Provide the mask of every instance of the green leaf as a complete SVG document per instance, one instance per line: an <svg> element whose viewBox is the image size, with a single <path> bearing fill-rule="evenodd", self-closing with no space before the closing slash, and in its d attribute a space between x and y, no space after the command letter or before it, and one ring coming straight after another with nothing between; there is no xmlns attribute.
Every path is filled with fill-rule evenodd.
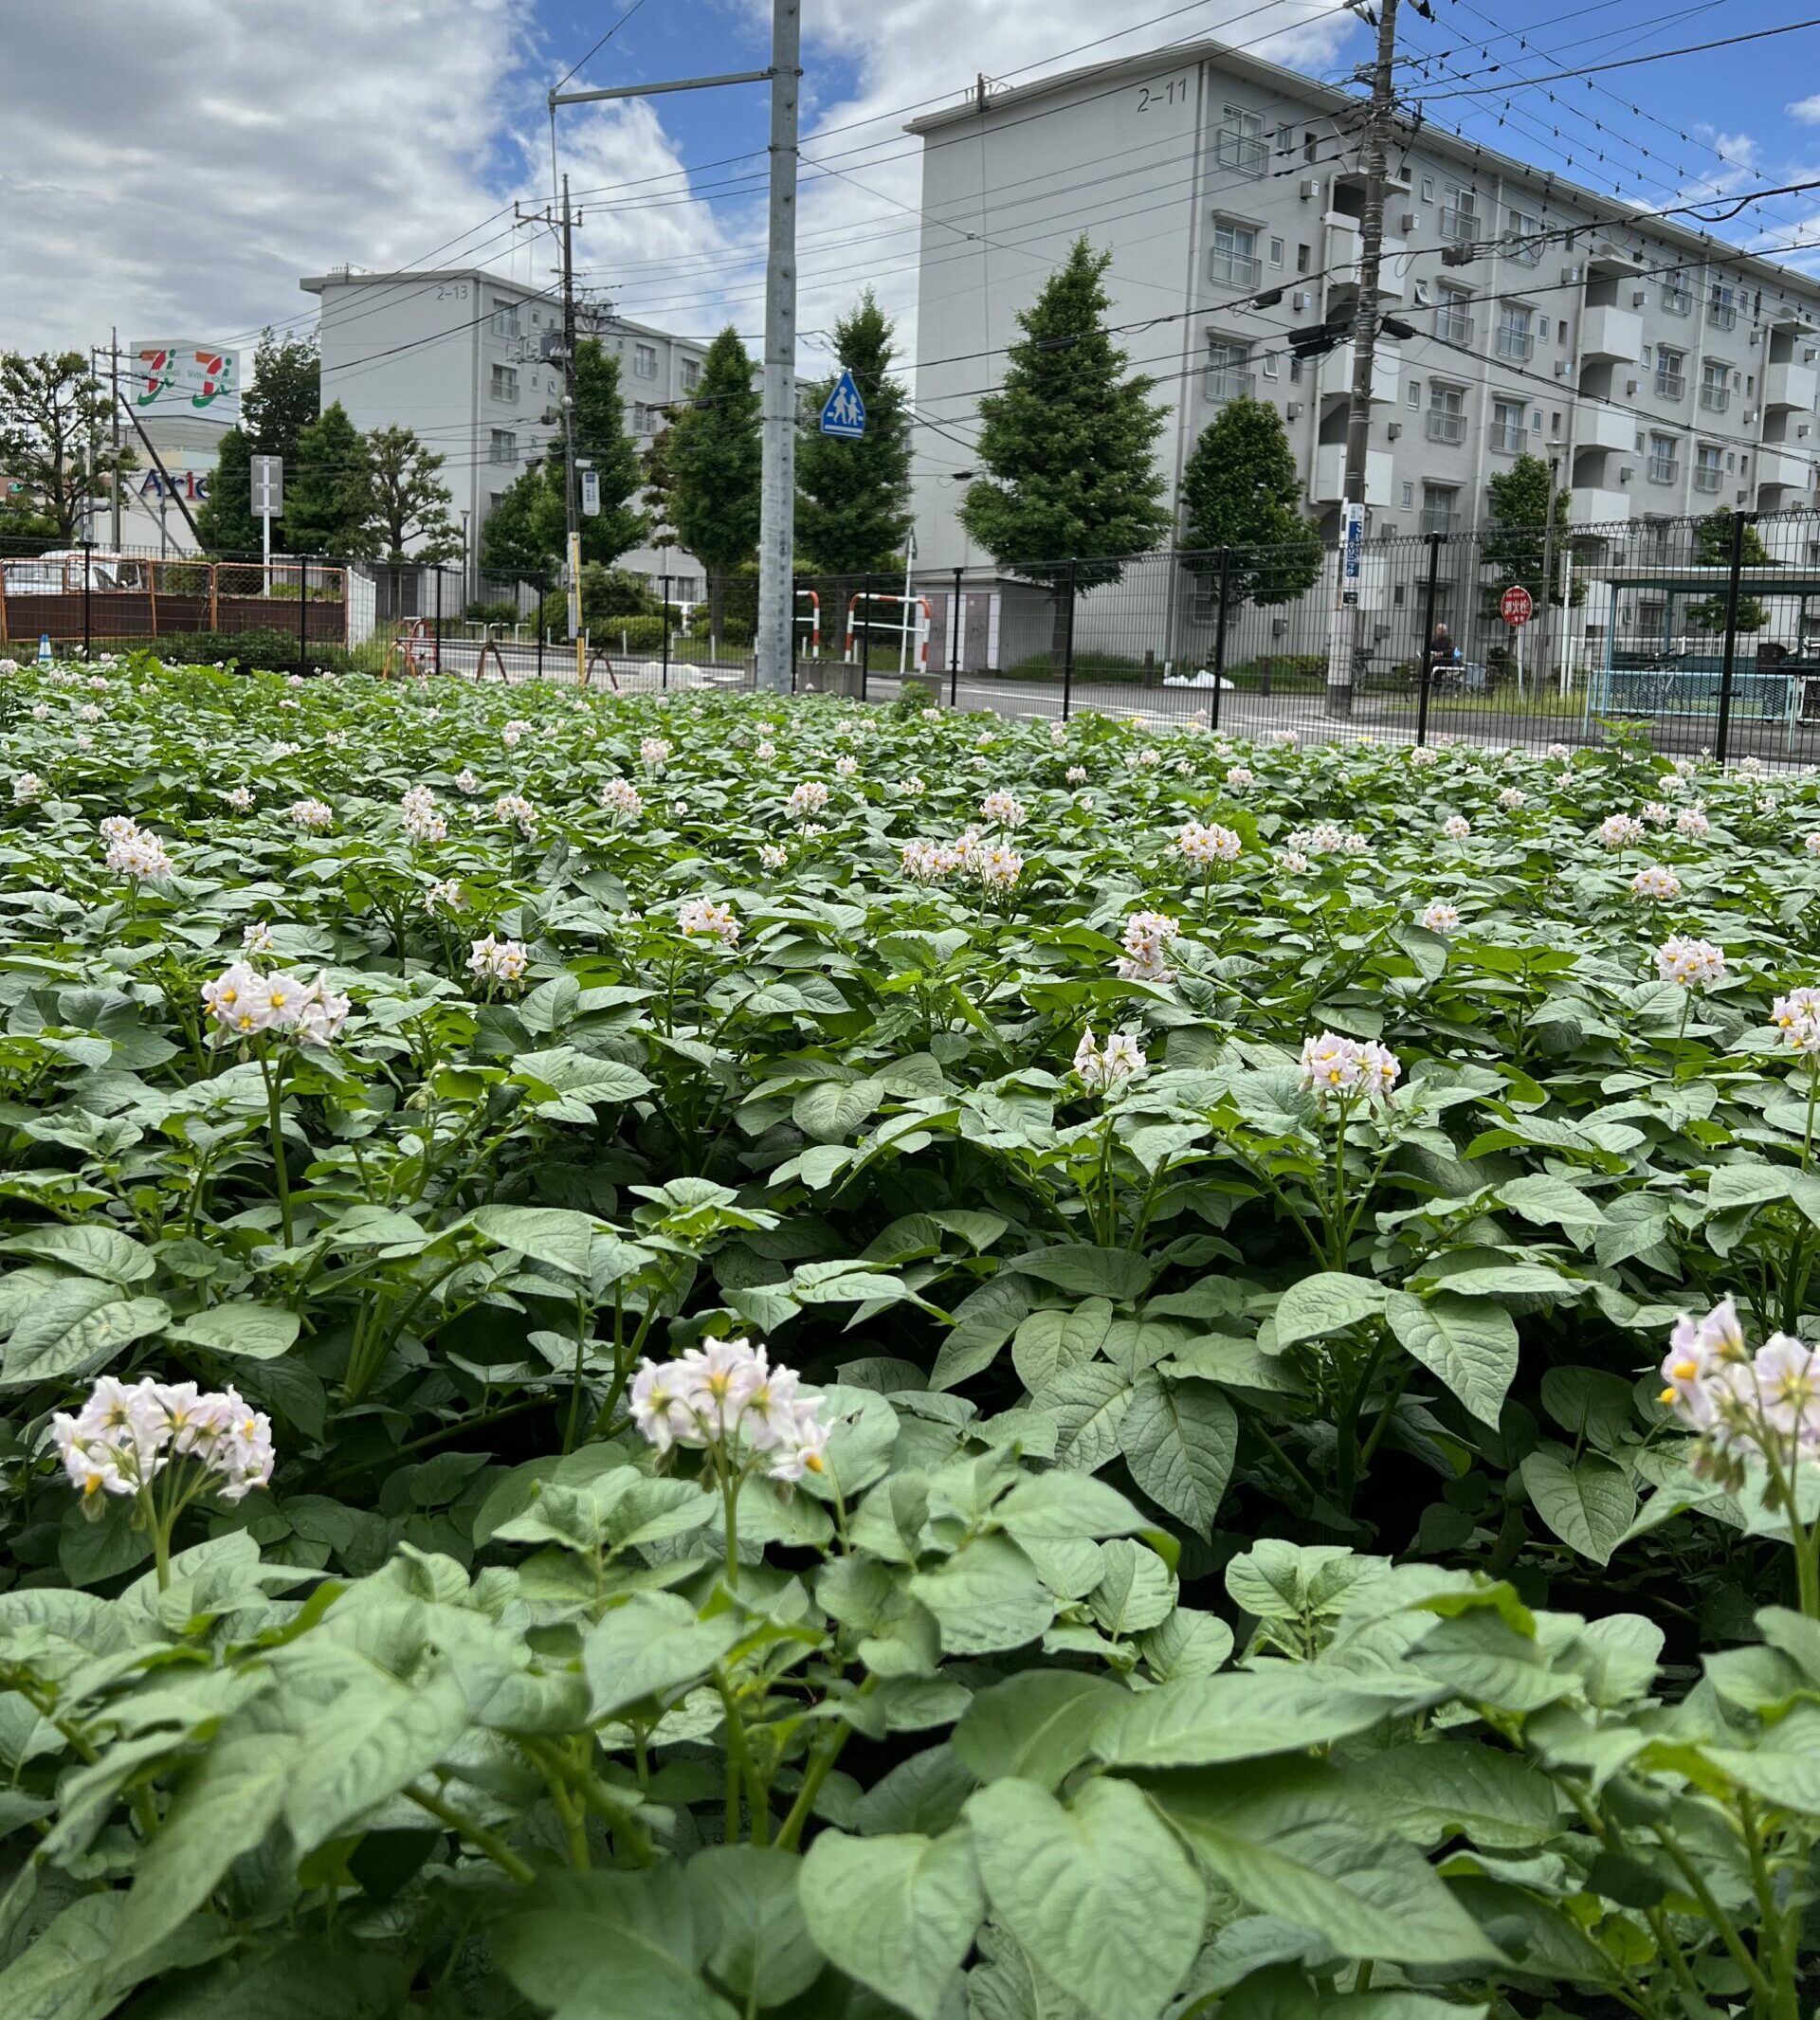
<svg viewBox="0 0 1820 2020"><path fill-rule="evenodd" d="M1050 1791L1091 1752L1091 1733L1103 1713L1128 1697L1124 1688L1101 1676L1055 1668L1034 1668L976 1692L956 1728L951 1744L962 1762L981 1784L1013 1775Z"/></svg>
<svg viewBox="0 0 1820 2020"><path fill-rule="evenodd" d="M100 1278L120 1286L143 1281L155 1273L155 1258L144 1246L101 1221L32 1228L0 1242L0 1250L56 1262L83 1276Z"/></svg>
<svg viewBox="0 0 1820 2020"><path fill-rule="evenodd" d="M1557 1447L1544 1447L1525 1455L1520 1469L1523 1483L1538 1513L1556 1537L1579 1554L1601 1565L1606 1564L1636 1514L1636 1489L1628 1470L1596 1453L1585 1452L1575 1461Z"/></svg>
<svg viewBox="0 0 1820 2020"><path fill-rule="evenodd" d="M1485 1299L1462 1297L1443 1290L1427 1301L1400 1290L1389 1296L1385 1317L1393 1335L1410 1356L1436 1375L1475 1419L1496 1428L1519 1362L1519 1338L1514 1321L1502 1307Z"/></svg>
<svg viewBox="0 0 1820 2020"><path fill-rule="evenodd" d="M1385 1309L1386 1287L1375 1281L1333 1271L1307 1276L1290 1286L1276 1306L1274 1334L1280 1350L1310 1338L1324 1337L1380 1314Z"/></svg>
<svg viewBox="0 0 1820 2020"><path fill-rule="evenodd" d="M286 1789L282 1812L299 1853L306 1853L345 1829L354 1820L432 1769L460 1740L469 1722L469 1708L462 1688L449 1673L406 1683L374 1667L371 1674L338 1695L328 1711L306 1727L300 1740L305 1766Z"/></svg>
<svg viewBox="0 0 1820 2020"><path fill-rule="evenodd" d="M118 2004L115 1968L121 1960L117 1938L128 1897L116 1890L83 1895L58 1913L15 1960L0 1973L0 2011L9 2020L100 2020Z"/></svg>
<svg viewBox="0 0 1820 2020"><path fill-rule="evenodd" d="M949 1390L989 1367L1001 1348L1030 1312L1029 1287L1017 1277L1000 1274L975 1288L954 1310L955 1324L940 1344L930 1378L931 1389Z"/></svg>
<svg viewBox="0 0 1820 2020"><path fill-rule="evenodd" d="M1094 1738L1094 1752L1107 1765L1138 1768L1190 1766L1232 1762L1299 1751L1369 1730L1390 1717L1410 1714L1445 1695L1441 1687L1410 1679L1374 1689L1351 1675L1329 1679L1302 1665L1263 1661L1250 1669L1192 1678L1161 1685L1109 1711Z"/></svg>
<svg viewBox="0 0 1820 2020"><path fill-rule="evenodd" d="M1557 1426L1576 1443L1585 1440L1608 1452L1639 1427L1632 1384L1612 1372L1592 1368L1556 1366L1547 1370L1541 1378L1540 1394L1543 1407Z"/></svg>
<svg viewBox="0 0 1820 2020"><path fill-rule="evenodd" d="M1217 1512L1230 1478L1238 1443L1238 1416L1232 1403L1210 1382L1165 1377L1153 1369L1139 1374L1118 1429L1119 1443L1137 1485L1198 1537L1210 1538Z"/></svg>
<svg viewBox="0 0 1820 2020"><path fill-rule="evenodd" d="M1556 1834L1561 1802L1551 1780L1520 1756L1470 1738L1465 1741L1429 1740L1362 1756L1345 1768L1346 1781L1359 1785L1369 1810L1398 1833L1429 1847L1462 1833L1481 1847L1496 1851L1518 1851L1539 1846Z"/></svg>
<svg viewBox="0 0 1820 2020"><path fill-rule="evenodd" d="M1132 1397L1132 1386L1119 1370L1104 1362L1093 1361L1062 1371L1035 1400L1055 1420L1057 1427L1057 1464L1089 1474L1110 1461L1119 1450L1119 1428Z"/></svg>
<svg viewBox="0 0 1820 2020"><path fill-rule="evenodd" d="M1087 1596L1095 1618L1115 1642L1158 1626L1174 1608L1176 1596L1176 1581L1162 1558L1153 1550L1126 1538L1107 1543L1101 1550L1101 1578Z"/></svg>
<svg viewBox="0 0 1820 2020"><path fill-rule="evenodd" d="M117 1957L127 1960L157 1942L206 1901L234 1860L260 1846L279 1817L291 1774L307 1765L299 1758L295 1741L277 1734L260 1733L216 1740L184 1779L159 1829L141 1849L117 1939Z"/></svg>
<svg viewBox="0 0 1820 2020"><path fill-rule="evenodd" d="M829 1960L846 1975L919 2020L938 2020L985 1909L972 1833L958 1826L933 1839L919 1834L853 1838L838 1830L822 1830L802 1862L798 1890L810 1932Z"/></svg>
<svg viewBox="0 0 1820 2020"><path fill-rule="evenodd" d="M1104 1343L1111 1323L1113 1307L1105 1299L1089 1299L1069 1311L1046 1309L1031 1313L1017 1325L1012 1346L1012 1365L1031 1394L1041 1392L1059 1373L1089 1361Z"/></svg>
<svg viewBox="0 0 1820 2020"><path fill-rule="evenodd" d="M966 1655L1002 1651L1023 1646L1043 1633L1054 1617L1054 1599L1023 1551L1006 1536L975 1536L935 1570L917 1574L910 1580L911 1592L937 1620L944 1654Z"/></svg>
<svg viewBox="0 0 1820 2020"><path fill-rule="evenodd" d="M540 1904L500 1924L493 1939L500 1966L513 1985L558 2020L736 2020L736 2009L708 1987L698 1974L707 1932L698 1927L689 1875L673 1862L646 1871L546 1875L530 1896Z"/></svg>
<svg viewBox="0 0 1820 2020"><path fill-rule="evenodd" d="M598 1224L588 1214L566 1209L489 1204L474 1211L473 1224L490 1239L531 1259L555 1267L568 1275L587 1279L591 1246Z"/></svg>
<svg viewBox="0 0 1820 2020"><path fill-rule="evenodd" d="M1557 1224L1576 1239L1601 1228L1605 1217L1598 1205L1566 1178L1547 1174L1534 1174L1501 1184L1497 1191L1504 1205L1534 1225Z"/></svg>
<svg viewBox="0 0 1820 2020"><path fill-rule="evenodd" d="M799 1900L799 1861L787 1852L743 1845L718 1845L698 1852L688 1865L690 1884L708 1910L704 1922L715 1933L705 1961L714 1977L742 1999L763 2009L786 2003L806 1991L823 1972L823 1955L810 1934Z"/></svg>
<svg viewBox="0 0 1820 2020"><path fill-rule="evenodd" d="M0 1366L0 1388L26 1386L39 1381L81 1379L100 1372L133 1342L166 1326L172 1315L163 1301L154 1297L120 1298L86 1280L77 1279L47 1291L15 1328ZM98 1287L105 1294L100 1302L92 1294Z"/></svg>
<svg viewBox="0 0 1820 2020"><path fill-rule="evenodd" d="M595 1721L652 1695L667 1694L701 1681L741 1635L738 1618L729 1611L701 1621L685 1600L667 1592L640 1592L610 1611L587 1633L582 1646L583 1666L593 1693L591 1720Z"/></svg>
<svg viewBox="0 0 1820 2020"><path fill-rule="evenodd" d="M1131 1301L1141 1296L1154 1275L1154 1265L1131 1250L1068 1244L1030 1251L1008 1263L1008 1268L1035 1277L1076 1298L1103 1297L1116 1303Z"/></svg>
<svg viewBox="0 0 1820 2020"><path fill-rule="evenodd" d="M1043 1790L1017 1778L992 1782L969 1800L968 1812L977 1846L981 1877L992 1910L1046 1975L1099 2020L1155 2020L1182 1981L1202 1942L1207 1908L1206 1886L1175 1839L1137 1787L1118 1779L1085 1781L1067 1809Z"/></svg>
<svg viewBox="0 0 1820 2020"><path fill-rule="evenodd" d="M883 1082L868 1078L849 1083L821 1081L796 1096L792 1106L792 1119L803 1133L818 1143L842 1143L852 1137L884 1097Z"/></svg>
<svg viewBox="0 0 1820 2020"><path fill-rule="evenodd" d="M173 1338L233 1357L260 1360L281 1357L294 1345L300 1328L300 1316L294 1311L246 1301L235 1301L195 1313L172 1329Z"/></svg>

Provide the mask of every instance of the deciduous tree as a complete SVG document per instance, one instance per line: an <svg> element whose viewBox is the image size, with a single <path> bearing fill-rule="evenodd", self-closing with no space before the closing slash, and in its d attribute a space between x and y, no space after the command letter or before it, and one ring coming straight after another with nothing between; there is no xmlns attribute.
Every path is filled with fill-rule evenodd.
<svg viewBox="0 0 1820 2020"><path fill-rule="evenodd" d="M60 544L73 544L82 533L86 503L134 464L130 449L115 450L111 440L111 394L83 354L72 351L57 354L0 354L0 472L24 487L20 503L51 523Z"/></svg>

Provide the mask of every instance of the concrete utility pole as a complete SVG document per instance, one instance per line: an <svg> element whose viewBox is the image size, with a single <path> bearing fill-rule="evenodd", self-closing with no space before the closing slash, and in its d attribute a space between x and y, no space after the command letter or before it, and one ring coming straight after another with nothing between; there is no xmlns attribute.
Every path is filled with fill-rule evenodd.
<svg viewBox="0 0 1820 2020"><path fill-rule="evenodd" d="M564 430L566 530L567 619L568 636L574 654L577 684L585 684L585 642L581 620L581 577L578 484L576 465L577 322L573 285L573 231L579 215L571 209L568 175L561 177L560 211L527 211L515 206L515 217L519 223L541 224L560 232L564 387L562 409ZM464 575L467 567L464 531Z"/></svg>
<svg viewBox="0 0 1820 2020"><path fill-rule="evenodd" d="M796 273L795 263L798 105L800 82L800 0L774 0L772 63L766 69L638 85L550 92L547 101L553 118L558 106L763 82L772 86L770 142L770 218L762 413L763 451L756 664L758 686L787 693L792 687L794 594L792 578L794 479ZM573 459L570 473L572 548L576 543Z"/></svg>
<svg viewBox="0 0 1820 2020"><path fill-rule="evenodd" d="M122 510L120 461L121 443L119 408L118 327L110 331L111 415L113 457L113 467L110 479L112 549L118 555L122 544Z"/></svg>
<svg viewBox="0 0 1820 2020"><path fill-rule="evenodd" d="M1393 79L1397 0L1378 0L1377 51L1372 72L1372 96L1364 132L1365 196L1360 236L1359 283L1353 337L1353 367L1345 451L1342 524L1362 518L1366 504L1372 391L1378 324L1378 300L1388 151L1395 103ZM1340 565L1342 599L1350 593L1353 601L1342 605L1330 653L1326 692L1327 712L1338 718L1352 713L1354 673L1363 655L1366 615L1356 584L1348 591L1345 573L1346 542Z"/></svg>
<svg viewBox="0 0 1820 2020"><path fill-rule="evenodd" d="M793 571L794 436L796 422L796 222L800 69L800 0L774 0L771 93L769 237L762 410L761 517L755 674L758 688L788 694L793 685Z"/></svg>

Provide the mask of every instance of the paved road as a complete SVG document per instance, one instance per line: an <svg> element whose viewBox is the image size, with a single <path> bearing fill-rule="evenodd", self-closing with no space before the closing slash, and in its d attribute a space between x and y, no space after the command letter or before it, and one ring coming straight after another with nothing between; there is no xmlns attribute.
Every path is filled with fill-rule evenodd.
<svg viewBox="0 0 1820 2020"><path fill-rule="evenodd" d="M1329 717L1320 693L1259 694L1227 691L1218 696L1217 727L1236 737L1261 739L1286 728L1305 742L1370 740L1414 743L1418 725L1415 697L1396 695L1361 696L1349 718ZM1453 739L1494 748L1541 749L1556 741L1573 746L1602 740L1597 722L1588 723L1579 699L1523 709L1463 705L1445 696L1430 698L1429 740ZM752 684L751 661L737 658L700 663L652 656L612 654L592 664L589 685L627 693L744 689ZM1211 687L1143 687L1131 683L1078 682L1068 696L1069 711L1139 718L1161 726L1214 718L1215 696ZM956 687L945 677L939 683L940 701L1014 718L1057 719L1064 713L1061 683L962 677ZM1753 755L1778 768L1820 760L1820 724L1799 726L1792 740L1786 724L1735 718L1731 727L1730 756ZM1694 755L1711 748L1718 727L1712 717L1668 717L1648 723L1655 749L1673 755ZM497 681L499 662L512 682L537 679L540 659L535 646L507 645L488 653L485 678ZM443 672L473 677L482 649L476 643L445 639L441 658ZM540 661L544 679L573 683L573 661L558 648L546 647ZM865 698L880 704L895 700L901 684L895 674L871 676ZM824 676L835 676L833 663L821 663Z"/></svg>

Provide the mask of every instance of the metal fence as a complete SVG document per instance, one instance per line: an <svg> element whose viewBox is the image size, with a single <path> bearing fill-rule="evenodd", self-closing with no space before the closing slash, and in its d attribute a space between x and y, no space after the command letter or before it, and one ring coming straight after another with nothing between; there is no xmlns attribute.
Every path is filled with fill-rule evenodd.
<svg viewBox="0 0 1820 2020"><path fill-rule="evenodd" d="M1422 535L1368 540L1349 582L1338 548L1320 543L1072 559L1004 573L977 569L798 583L798 683L888 700L902 674L924 682L935 701L1004 713L1065 716L1082 709L1204 721L1235 734L1429 741L1446 737L1538 747L1602 741L1622 728L1646 729L1659 749L1798 761L1820 759L1820 514L1641 520L1594 528L1430 525Z"/></svg>

